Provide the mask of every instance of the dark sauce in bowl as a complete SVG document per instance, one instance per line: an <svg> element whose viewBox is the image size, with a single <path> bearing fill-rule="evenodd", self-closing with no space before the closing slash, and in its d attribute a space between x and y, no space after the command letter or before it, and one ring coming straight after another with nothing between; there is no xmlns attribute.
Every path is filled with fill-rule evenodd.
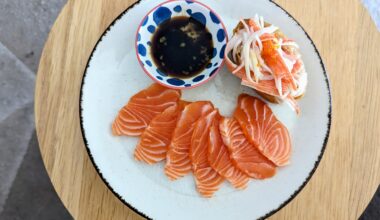
<svg viewBox="0 0 380 220"><path fill-rule="evenodd" d="M159 70L166 74L180 78L186 78L194 76L203 71L210 62L213 52L213 46L212 35L205 26L205 25L193 18L184 16L180 16L178 17L174 17L160 24L156 30L152 38L151 54L155 63Z"/></svg>

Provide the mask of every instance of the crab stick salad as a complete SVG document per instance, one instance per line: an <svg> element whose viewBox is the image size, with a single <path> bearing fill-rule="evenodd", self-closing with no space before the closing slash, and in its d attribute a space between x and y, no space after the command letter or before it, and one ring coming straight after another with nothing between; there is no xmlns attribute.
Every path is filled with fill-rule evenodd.
<svg viewBox="0 0 380 220"><path fill-rule="evenodd" d="M225 57L227 67L231 72L242 80L242 84L255 90L263 97L269 101L275 103L286 102L299 115L300 109L296 100L300 98L304 95L307 84L307 76L297 43L287 37L281 32L279 28L264 21L263 17L256 16L254 18L246 19L242 19L234 30L234 35L228 43L226 48Z"/></svg>

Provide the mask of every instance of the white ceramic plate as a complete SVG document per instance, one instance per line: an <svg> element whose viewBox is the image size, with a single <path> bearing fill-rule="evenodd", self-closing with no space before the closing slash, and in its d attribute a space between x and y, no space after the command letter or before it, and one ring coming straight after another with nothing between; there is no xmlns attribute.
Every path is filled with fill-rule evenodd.
<svg viewBox="0 0 380 220"><path fill-rule="evenodd" d="M303 188L314 172L323 154L328 138L331 119L331 99L328 78L319 54L310 38L293 18L276 4L268 0L257 0L253 2L246 0L207 0L201 1L215 10L221 17L230 35L233 28L241 17L251 17L258 13L271 23L280 27L284 33L299 43L309 78L309 83L305 97L300 102L301 116L297 117L286 105L270 105L276 115L289 129L293 142L293 149L290 165L280 169L274 178L258 181L252 180L246 190L239 191L225 183L212 199L204 199L196 191L192 174L174 182L168 181L163 171L163 163L153 166L145 165L134 160L133 153L138 138L111 136L111 124L118 112L126 103L132 95L151 84L151 80L143 71L138 63L134 49L135 34L139 23L145 14L163 0L142 0L129 8L115 20L100 39L89 61L83 81L81 99L81 123L86 146L94 165L107 185L121 201L144 217L156 219L249 219L264 218L274 213L288 203ZM243 92L254 94L251 90L240 85L240 80L234 77L224 68L213 80L195 89L184 91L183 97L188 100L211 100L223 115L231 115L239 94Z"/></svg>

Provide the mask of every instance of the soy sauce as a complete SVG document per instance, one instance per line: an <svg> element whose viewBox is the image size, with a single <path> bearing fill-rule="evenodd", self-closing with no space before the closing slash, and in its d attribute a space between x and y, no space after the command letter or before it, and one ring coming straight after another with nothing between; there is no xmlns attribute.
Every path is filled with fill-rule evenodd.
<svg viewBox="0 0 380 220"><path fill-rule="evenodd" d="M160 71L174 77L183 78L191 77L203 71L210 62L213 52L213 45L212 36L204 24L191 17L180 16L178 17L174 17L160 24L154 34L152 38L151 54L156 65Z"/></svg>

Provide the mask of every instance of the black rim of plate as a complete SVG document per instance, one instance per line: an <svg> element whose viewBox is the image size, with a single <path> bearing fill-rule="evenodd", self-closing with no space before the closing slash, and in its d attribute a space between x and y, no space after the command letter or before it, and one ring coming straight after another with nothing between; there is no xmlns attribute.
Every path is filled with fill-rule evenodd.
<svg viewBox="0 0 380 220"><path fill-rule="evenodd" d="M279 8L289 16L302 30L314 48L315 51L318 56L323 72L328 90L329 106L327 130L325 136L322 149L315 163L313 168L310 172L308 176L295 192L285 201L276 208L264 215L257 219L265 219L269 217L284 207L294 199L298 194L306 185L310 180L317 168L323 156L329 139L332 117L332 99L329 79L326 70L325 66L323 62L320 54L316 46L309 35L296 19L289 13L283 8L275 2L267 0L275 6ZM82 135L87 152L94 167L101 178L110 191L125 205L131 209L138 214L147 219L153 219L127 202L115 191L104 177L97 165L92 155L86 138L84 129L83 124L82 106L83 94L83 90L84 80L87 74L87 71L93 56L99 44L107 33L115 24L119 20L131 9L143 0L138 0L127 8L119 15L118 15L102 34L100 38L97 42L88 60L85 71L83 75L80 91L80 98L79 102L80 110L80 124Z"/></svg>

